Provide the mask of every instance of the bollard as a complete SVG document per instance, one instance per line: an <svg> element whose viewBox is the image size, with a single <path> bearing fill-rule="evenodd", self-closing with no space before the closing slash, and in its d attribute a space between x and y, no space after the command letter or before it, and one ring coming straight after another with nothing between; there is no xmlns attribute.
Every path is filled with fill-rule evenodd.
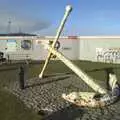
<svg viewBox="0 0 120 120"><path fill-rule="evenodd" d="M24 89L25 85L24 87L24 69L22 65L20 68L19 79L20 89Z"/></svg>

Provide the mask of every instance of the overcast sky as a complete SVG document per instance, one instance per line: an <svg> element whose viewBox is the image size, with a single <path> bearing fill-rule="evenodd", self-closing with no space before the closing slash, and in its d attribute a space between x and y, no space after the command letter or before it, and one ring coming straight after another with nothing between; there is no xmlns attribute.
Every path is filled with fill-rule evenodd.
<svg viewBox="0 0 120 120"><path fill-rule="evenodd" d="M63 34L66 35L120 35L120 0L0 0L0 33L4 33L8 31L8 22L10 18L11 20L11 32L17 32L21 31L24 32L37 33L41 35L55 35L56 31L63 16L65 10L65 6L70 3L73 7L73 10L69 17L64 29Z"/></svg>

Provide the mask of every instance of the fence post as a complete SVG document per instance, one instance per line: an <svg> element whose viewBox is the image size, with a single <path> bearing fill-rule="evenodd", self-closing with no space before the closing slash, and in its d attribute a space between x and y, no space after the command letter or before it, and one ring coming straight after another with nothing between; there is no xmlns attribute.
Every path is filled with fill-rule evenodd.
<svg viewBox="0 0 120 120"><path fill-rule="evenodd" d="M24 70L23 66L20 66L19 79L20 89L24 89L25 88L24 81Z"/></svg>

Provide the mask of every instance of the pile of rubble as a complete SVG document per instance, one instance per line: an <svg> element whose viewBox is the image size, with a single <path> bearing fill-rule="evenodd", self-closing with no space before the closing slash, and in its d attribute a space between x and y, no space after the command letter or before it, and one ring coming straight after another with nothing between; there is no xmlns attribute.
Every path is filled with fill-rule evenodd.
<svg viewBox="0 0 120 120"><path fill-rule="evenodd" d="M25 81L25 88L22 90L19 85L19 81L16 81L10 85L7 89L8 90L15 95L21 100L22 100L27 107L34 110L36 112L40 114L44 114L46 116L45 119L56 120L56 119L59 120L89 120L87 119L94 120L98 120L102 118L102 120L119 119L120 112L119 111L120 102L117 103L106 108L99 108L95 109L89 108L81 108L70 103L62 99L61 95L64 93L69 93L75 91L92 91L92 89L88 87L85 83L76 76L71 74L58 74L54 76L45 77L44 79L33 78ZM97 81L101 84L103 84L103 82Z"/></svg>

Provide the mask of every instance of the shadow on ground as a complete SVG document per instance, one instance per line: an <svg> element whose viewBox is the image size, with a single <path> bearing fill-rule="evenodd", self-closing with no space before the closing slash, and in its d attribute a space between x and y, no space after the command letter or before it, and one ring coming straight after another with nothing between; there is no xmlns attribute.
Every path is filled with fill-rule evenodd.
<svg viewBox="0 0 120 120"><path fill-rule="evenodd" d="M91 72L104 71L110 71L116 69L120 69L120 67L102 67L104 68L99 68L88 70L85 71L87 72Z"/></svg>
<svg viewBox="0 0 120 120"><path fill-rule="evenodd" d="M43 120L76 120L76 118L77 118L81 119L84 113L85 113L85 109L83 109L75 105L71 104L71 105L67 107L57 111L58 112L55 112L43 118Z"/></svg>
<svg viewBox="0 0 120 120"><path fill-rule="evenodd" d="M45 84L49 84L50 83L59 81L64 80L70 77L68 76L64 76L66 77L53 78L49 79L51 80L45 79L43 80L45 81L42 81L38 78L33 78L40 81L39 82L28 85L25 86L25 90L27 88L33 87L31 88L38 86L44 85Z"/></svg>

